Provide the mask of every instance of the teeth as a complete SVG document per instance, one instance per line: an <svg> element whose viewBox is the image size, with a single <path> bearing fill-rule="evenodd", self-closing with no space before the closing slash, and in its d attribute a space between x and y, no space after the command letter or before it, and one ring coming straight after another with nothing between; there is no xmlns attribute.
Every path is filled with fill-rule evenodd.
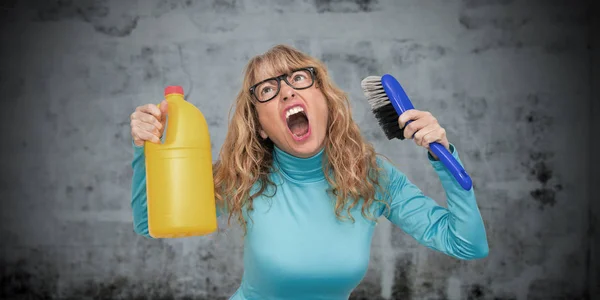
<svg viewBox="0 0 600 300"><path fill-rule="evenodd" d="M287 119L292 115L301 112L305 111L304 110L302 107L298 106L297 106L290 109L286 112L286 119Z"/></svg>

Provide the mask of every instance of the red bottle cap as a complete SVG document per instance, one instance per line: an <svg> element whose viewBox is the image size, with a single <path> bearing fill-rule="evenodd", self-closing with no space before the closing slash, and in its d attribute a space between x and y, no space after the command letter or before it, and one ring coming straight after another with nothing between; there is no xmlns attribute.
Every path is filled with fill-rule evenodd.
<svg viewBox="0 0 600 300"><path fill-rule="evenodd" d="M179 94L183 95L184 93L183 88L180 86L167 86L164 91L164 94L165 96L169 94Z"/></svg>

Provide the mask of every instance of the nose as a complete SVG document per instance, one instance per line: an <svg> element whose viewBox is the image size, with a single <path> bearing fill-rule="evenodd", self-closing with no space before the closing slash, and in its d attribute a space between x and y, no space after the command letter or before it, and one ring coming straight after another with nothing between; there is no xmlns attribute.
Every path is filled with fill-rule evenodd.
<svg viewBox="0 0 600 300"><path fill-rule="evenodd" d="M285 101L289 100L295 97L295 90L286 83L282 81L281 88L280 92L282 96L282 100Z"/></svg>

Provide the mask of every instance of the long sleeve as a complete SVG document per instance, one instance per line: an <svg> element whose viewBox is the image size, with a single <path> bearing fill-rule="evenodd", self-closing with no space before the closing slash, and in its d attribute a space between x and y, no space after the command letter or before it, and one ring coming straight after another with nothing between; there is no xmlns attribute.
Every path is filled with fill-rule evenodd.
<svg viewBox="0 0 600 300"><path fill-rule="evenodd" d="M448 208L441 206L434 200L428 197L403 174L388 162L383 162L384 167L387 171L389 177L388 186L388 199L390 206L389 214L385 215L390 221L417 240L420 244L459 259L476 259L486 257L489 250L484 224L477 204L473 187L469 191L464 190L440 161L435 161L428 152L429 161L439 177L447 198ZM452 154L462 166L454 145L450 145Z"/></svg>
<svg viewBox="0 0 600 300"><path fill-rule="evenodd" d="M132 191L131 198L131 205L133 216L133 224L134 232L140 235L150 238L148 227L147 197L146 190L146 172L144 151L144 147L133 144L134 153L132 163L132 167L133 171L131 191Z"/></svg>

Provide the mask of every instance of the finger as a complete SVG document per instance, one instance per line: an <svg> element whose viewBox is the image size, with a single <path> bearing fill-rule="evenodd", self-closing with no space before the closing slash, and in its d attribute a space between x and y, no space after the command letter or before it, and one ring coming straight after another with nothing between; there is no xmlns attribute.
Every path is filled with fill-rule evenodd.
<svg viewBox="0 0 600 300"><path fill-rule="evenodd" d="M437 133L438 137L438 138L432 141L430 141L428 145L434 142L437 142L441 144L448 150L450 150L449 143L446 135L446 131L443 127L439 127L441 128L437 130L440 131Z"/></svg>
<svg viewBox="0 0 600 300"><path fill-rule="evenodd" d="M144 139L140 137L137 130L132 129L131 132L131 136L133 139L133 143L137 146L143 146L145 141Z"/></svg>
<svg viewBox="0 0 600 300"><path fill-rule="evenodd" d="M134 120L133 122L133 126L134 128L138 128L141 130L149 132L156 135L156 136L160 137L162 134L159 128L156 127L156 125Z"/></svg>
<svg viewBox="0 0 600 300"><path fill-rule="evenodd" d="M404 134L405 138L409 138L408 139L416 137L416 133L429 124L429 121L426 119L416 119L408 124L404 129Z"/></svg>
<svg viewBox="0 0 600 300"><path fill-rule="evenodd" d="M165 120L168 112L168 102L165 100L164 100L160 103L159 107L161 114L161 121Z"/></svg>
<svg viewBox="0 0 600 300"><path fill-rule="evenodd" d="M160 104L159 109L160 107L161 113L161 117L160 121L161 125L161 131L165 128L168 114L168 102L165 100L163 100Z"/></svg>
<svg viewBox="0 0 600 300"><path fill-rule="evenodd" d="M138 127L138 131L137 129L135 133L141 140L148 141L150 141L154 143L160 143L160 140L158 136L150 132L144 130Z"/></svg>
<svg viewBox="0 0 600 300"><path fill-rule="evenodd" d="M398 119L399 124L400 128L403 128L408 121L418 119L418 117L421 113L421 111L414 109L410 109L401 114Z"/></svg>
<svg viewBox="0 0 600 300"><path fill-rule="evenodd" d="M134 129L132 127L131 134L131 135L135 145L138 146L142 146L143 144L143 140L138 136L136 131L132 130Z"/></svg>
<svg viewBox="0 0 600 300"><path fill-rule="evenodd" d="M422 140L422 146L428 148L430 144L436 142L440 142L441 140L441 135L438 130L434 131L433 131L425 135Z"/></svg>
<svg viewBox="0 0 600 300"><path fill-rule="evenodd" d="M153 115L156 118L160 120L161 118L161 111L156 104L148 104L141 106L140 106L135 110L144 113Z"/></svg>
<svg viewBox="0 0 600 300"><path fill-rule="evenodd" d="M429 145L434 142L438 142L442 140L444 130L441 127L432 125L427 127L422 130L424 132L420 138L420 145L426 148L429 148Z"/></svg>
<svg viewBox="0 0 600 300"><path fill-rule="evenodd" d="M429 140L430 138L435 137L435 133L439 128L440 127L436 124L428 124L416 132L415 135L414 139L416 144L420 146L426 147L430 143L426 143L426 136Z"/></svg>
<svg viewBox="0 0 600 300"><path fill-rule="evenodd" d="M147 113L141 112L136 112L134 114L132 122L137 121L135 120L140 121L146 123L151 124L155 126L160 130L162 130L163 126L163 124L153 115Z"/></svg>

